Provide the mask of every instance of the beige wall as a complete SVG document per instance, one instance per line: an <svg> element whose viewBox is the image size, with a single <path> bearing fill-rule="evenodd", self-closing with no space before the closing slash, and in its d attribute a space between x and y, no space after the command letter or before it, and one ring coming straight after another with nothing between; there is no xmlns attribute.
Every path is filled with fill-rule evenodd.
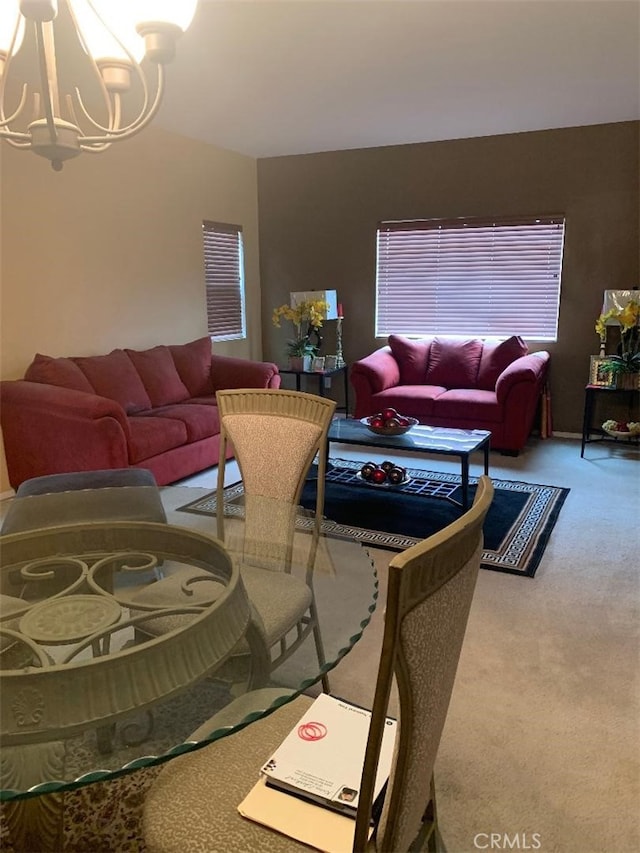
<svg viewBox="0 0 640 853"><path fill-rule="evenodd" d="M548 349L552 352L551 381L555 430L579 433L590 355L599 351L594 328L605 288L629 288L640 284L639 213L639 122L628 123L422 144L258 160L261 274L265 357L276 361L282 356L286 331L273 329L267 309L285 302L289 291L336 288L345 310L344 337L346 359L352 362L385 342L374 338L376 224L379 220L510 214L563 213L567 216L558 342L549 345L529 342L532 349ZM332 330L327 328L328 353Z"/></svg>
<svg viewBox="0 0 640 853"><path fill-rule="evenodd" d="M245 244L248 340L216 345L216 352L250 358L261 358L260 286L259 281L256 160L152 128L102 154L84 154L56 174L46 160L2 144L0 153L1 325L0 376L4 379L20 378L36 352L57 356L106 353L115 347L143 348L161 343L182 343L206 333L206 323L201 225L203 218L243 225ZM8 489L3 453L0 492Z"/></svg>

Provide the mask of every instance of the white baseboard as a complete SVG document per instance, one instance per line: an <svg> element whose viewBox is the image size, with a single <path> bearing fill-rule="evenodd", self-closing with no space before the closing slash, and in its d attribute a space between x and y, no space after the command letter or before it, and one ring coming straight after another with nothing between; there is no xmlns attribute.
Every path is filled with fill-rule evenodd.
<svg viewBox="0 0 640 853"><path fill-rule="evenodd" d="M0 493L0 500L4 500L15 496L15 492L14 490L11 490Z"/></svg>
<svg viewBox="0 0 640 853"><path fill-rule="evenodd" d="M562 438L567 438L581 440L582 436L580 433L563 432L553 431L553 437Z"/></svg>

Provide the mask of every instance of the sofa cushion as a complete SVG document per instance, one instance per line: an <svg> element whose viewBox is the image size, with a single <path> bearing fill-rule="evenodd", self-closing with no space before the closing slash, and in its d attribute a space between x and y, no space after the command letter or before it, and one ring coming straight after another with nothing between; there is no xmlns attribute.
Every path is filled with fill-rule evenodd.
<svg viewBox="0 0 640 853"><path fill-rule="evenodd" d="M204 396L200 397L193 397L189 399L185 400L183 404L190 404L200 405L217 406L217 399L214 393L213 395Z"/></svg>
<svg viewBox="0 0 640 853"><path fill-rule="evenodd" d="M374 410L378 411L385 407L390 406L402 414L409 414L420 419L428 418L434 410L434 401L447 390L443 386L411 385L395 386L373 395L372 400Z"/></svg>
<svg viewBox="0 0 640 853"><path fill-rule="evenodd" d="M211 377L212 349L210 337L203 337L182 345L170 345L169 349L180 378L188 390L191 397L207 395L212 394L213 388Z"/></svg>
<svg viewBox="0 0 640 853"><path fill-rule="evenodd" d="M172 419L181 421L185 425L187 432L187 441L194 442L220 433L220 426L219 411L217 406L199 405L190 402L179 405L168 406L153 410L150 414L154 417Z"/></svg>
<svg viewBox="0 0 640 853"><path fill-rule="evenodd" d="M433 410L433 415L438 418L446 418L456 422L482 423L487 421L499 423L504 419L503 407L497 402L496 395L493 391L474 389L451 389L442 394L434 401Z"/></svg>
<svg viewBox="0 0 640 853"><path fill-rule="evenodd" d="M71 358L60 357L56 358L43 355L38 353L25 373L25 380L62 387L69 389L93 394L94 390L87 378Z"/></svg>
<svg viewBox="0 0 640 853"><path fill-rule="evenodd" d="M160 345L143 351L127 349L125 351L136 369L143 383L153 407L158 407L180 402L191 396L187 388L180 378L170 351L168 347Z"/></svg>
<svg viewBox="0 0 640 853"><path fill-rule="evenodd" d="M398 363L400 374L400 385L417 385L424 382L426 378L431 344L431 339L425 340L412 340L400 335L389 335L388 342L394 357Z"/></svg>
<svg viewBox="0 0 640 853"><path fill-rule="evenodd" d="M91 384L96 394L113 400L119 403L127 414L151 408L151 402L142 381L128 355L121 349L116 349L107 355L86 357L77 357L73 359Z"/></svg>
<svg viewBox="0 0 640 853"><path fill-rule="evenodd" d="M428 384L444 386L446 388L475 388L483 344L479 339L466 340L448 339L435 337L431 343L429 363L426 380Z"/></svg>
<svg viewBox="0 0 640 853"><path fill-rule="evenodd" d="M136 463L183 445L187 443L187 430L185 424L179 420L152 416L150 412L149 415L138 415L128 418L130 430L129 453L131 463Z"/></svg>
<svg viewBox="0 0 640 853"><path fill-rule="evenodd" d="M476 386L481 389L488 390L494 390L499 376L506 368L510 364L518 358L528 353L528 348L524 341L518 336L513 336L501 342L485 341L483 347L479 368Z"/></svg>

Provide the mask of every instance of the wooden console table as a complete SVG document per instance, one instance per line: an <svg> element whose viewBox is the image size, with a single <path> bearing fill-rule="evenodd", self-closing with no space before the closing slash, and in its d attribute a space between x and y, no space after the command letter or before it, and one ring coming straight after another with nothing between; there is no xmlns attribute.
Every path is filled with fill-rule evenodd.
<svg viewBox="0 0 640 853"><path fill-rule="evenodd" d="M318 381L318 392L320 396L327 397L326 392L328 388L327 380L342 373L344 382L344 393L345 403L344 410L348 417L349 411L349 395L348 366L346 363L337 367L318 371L311 370L307 371L294 370L288 367L279 367L279 371L281 375L290 375L295 377L296 389L298 391L302 390L301 383L301 378L304 376L314 378ZM338 406L338 411L342 408Z"/></svg>
<svg viewBox="0 0 640 853"><path fill-rule="evenodd" d="M621 439L609 436L601 427L593 425L593 419L597 395L608 395L607 399L621 399L627 401L628 411L628 420L637 420L640 416L638 412L640 397L640 389L629 389L609 388L591 385L587 385L585 389L585 398L583 418L581 453L583 459L586 444L593 442L614 442L619 444L623 442L638 446L638 437L625 439ZM635 417L632 415L635 409Z"/></svg>

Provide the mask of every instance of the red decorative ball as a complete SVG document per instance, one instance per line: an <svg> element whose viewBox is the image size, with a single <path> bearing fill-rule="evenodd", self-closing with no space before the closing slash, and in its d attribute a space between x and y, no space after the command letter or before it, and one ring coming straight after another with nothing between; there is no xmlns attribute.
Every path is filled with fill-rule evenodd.
<svg viewBox="0 0 640 853"><path fill-rule="evenodd" d="M377 484L381 484L386 481L387 475L385 471L381 468L376 468L372 474L372 480Z"/></svg>

